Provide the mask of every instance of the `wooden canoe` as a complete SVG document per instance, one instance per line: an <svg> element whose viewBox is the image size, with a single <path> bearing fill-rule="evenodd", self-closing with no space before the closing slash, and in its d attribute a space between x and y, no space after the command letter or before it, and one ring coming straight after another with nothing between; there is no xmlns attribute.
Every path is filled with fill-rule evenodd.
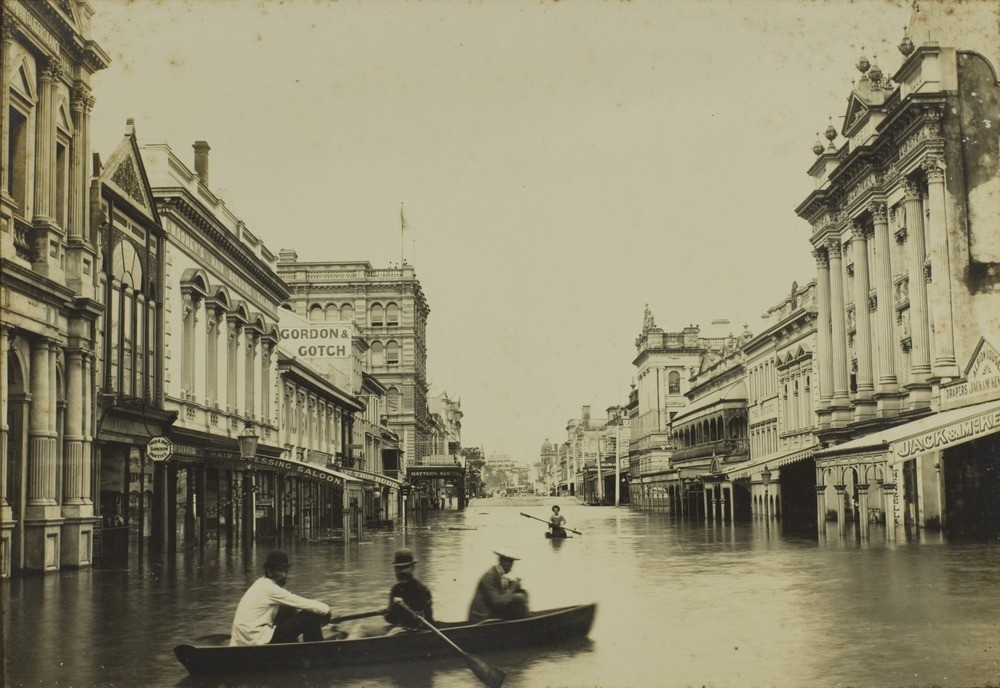
<svg viewBox="0 0 1000 688"><path fill-rule="evenodd" d="M567 534L557 535L550 531L545 533L545 537L548 539L571 539L573 536Z"/></svg>
<svg viewBox="0 0 1000 688"><path fill-rule="evenodd" d="M174 647L174 654L191 675L248 673L319 668L344 668L361 664L390 663L440 657L455 657L455 651L428 629L378 637L252 646L194 646L185 644ZM471 625L466 622L440 623L437 628L466 652L473 652L547 645L585 637L591 628L596 610L596 603L532 612L524 619L504 621L493 620Z"/></svg>

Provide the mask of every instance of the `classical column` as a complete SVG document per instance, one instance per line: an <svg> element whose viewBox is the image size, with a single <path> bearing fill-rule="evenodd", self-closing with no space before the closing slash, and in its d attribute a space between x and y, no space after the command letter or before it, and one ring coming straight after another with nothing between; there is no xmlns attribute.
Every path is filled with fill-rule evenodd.
<svg viewBox="0 0 1000 688"><path fill-rule="evenodd" d="M85 352L82 358L83 398L82 402L83 410L83 445L81 498L83 503L92 505L92 481L94 456L92 444L93 440L93 434L96 430L92 401L95 388L93 377L96 355L92 352Z"/></svg>
<svg viewBox="0 0 1000 688"><path fill-rule="evenodd" d="M832 406L836 409L846 409L850 405L846 343L846 319L844 297L843 272L840 241L837 237L827 241L827 251L830 262L831 322L833 373L833 393ZM846 421L846 418L834 418L834 423L839 420Z"/></svg>
<svg viewBox="0 0 1000 688"><path fill-rule="evenodd" d="M227 322L228 327L227 334L227 401L226 410L230 413L238 413L237 406L237 383L239 343L240 323L234 317L228 317Z"/></svg>
<svg viewBox="0 0 1000 688"><path fill-rule="evenodd" d="M83 227L82 220L84 216L84 210L82 199L87 195L85 181L82 170L86 154L84 112L88 90L79 86L72 89L70 102L70 106L74 129L74 137L70 147L70 169L69 173L67 218L65 230L68 237L86 237Z"/></svg>
<svg viewBox="0 0 1000 688"><path fill-rule="evenodd" d="M846 531L846 511L844 501L846 490L846 485L840 484L834 486L836 492L837 502L838 531L843 535Z"/></svg>
<svg viewBox="0 0 1000 688"><path fill-rule="evenodd" d="M78 505L83 503L83 493L84 457L83 452L84 430L84 411L83 407L84 387L83 351L76 348L66 350L66 373L67 379L66 402L66 419L64 437L63 482L63 505Z"/></svg>
<svg viewBox="0 0 1000 688"><path fill-rule="evenodd" d="M826 485L821 484L815 486L816 496L817 518L817 526L818 532L821 536L825 532L826 516Z"/></svg>
<svg viewBox="0 0 1000 688"><path fill-rule="evenodd" d="M0 323L0 507L6 507L9 503L7 497L10 488L8 481L8 442L10 430L7 422L9 401L8 396L9 389L8 382L9 378L8 359L10 341L9 339L13 329L5 323Z"/></svg>
<svg viewBox="0 0 1000 688"><path fill-rule="evenodd" d="M256 331L245 328L246 361L245 370L245 415L249 418L255 418L255 397L254 390L256 349L258 336Z"/></svg>
<svg viewBox="0 0 1000 688"><path fill-rule="evenodd" d="M8 116L10 104L9 93L10 86L9 71L7 66L11 64L11 47L13 43L14 20L9 12L3 12L0 20L0 62L5 67L0 70L0 124L0 194L7 196L9 170L7 166L9 154L9 121ZM6 415L3 416L5 423Z"/></svg>
<svg viewBox="0 0 1000 688"><path fill-rule="evenodd" d="M867 539L869 534L868 514L869 508L869 500L868 496L869 484L865 483L856 485L859 504L858 523L861 536L863 539Z"/></svg>
<svg viewBox="0 0 1000 688"><path fill-rule="evenodd" d="M197 309L200 301L195 294L187 290L183 295L183 308L182 312L183 324L183 349L181 367L182 365L182 395L185 400L193 399L195 358L195 343L197 316Z"/></svg>
<svg viewBox="0 0 1000 688"><path fill-rule="evenodd" d="M821 425L829 423L829 409L832 403L833 391L833 361L831 323L831 305L829 257L824 247L812 251L817 264L817 299L818 303L817 326L819 369L819 400L818 409Z"/></svg>
<svg viewBox="0 0 1000 688"><path fill-rule="evenodd" d="M933 307L935 354L933 364L933 375L939 378L953 378L960 376L955 356L951 285L951 272L949 242L949 230L946 217L946 200L943 170L937 157L929 157L924 163L928 187L927 203L928 201L931 268L931 291Z"/></svg>
<svg viewBox="0 0 1000 688"><path fill-rule="evenodd" d="M48 343L45 339L32 341L31 350L30 387L32 396L29 420L28 505L54 505L56 501L48 488L51 483L54 487L54 476L51 471L51 463L54 459L54 447L55 437L51 427L55 417L52 413L50 400L53 391L50 385L50 367Z"/></svg>
<svg viewBox="0 0 1000 688"><path fill-rule="evenodd" d="M893 290L891 255L891 240L888 223L886 203L875 202L869 208L873 219L874 233L873 251L876 286L876 329L879 366L878 390L879 394L891 394L897 392L896 361L896 349L898 345L895 335L895 306Z"/></svg>
<svg viewBox="0 0 1000 688"><path fill-rule="evenodd" d="M261 342L261 414L260 414L262 422L269 423L272 421L271 414L270 403L273 392L270 379L270 368L272 352L272 340L262 337Z"/></svg>
<svg viewBox="0 0 1000 688"><path fill-rule="evenodd" d="M909 264L909 283L908 287L910 311L911 348L911 386L925 386L931 371L929 359L929 330L924 262L926 257L921 191L917 182L910 180L906 180L904 202ZM911 391L911 404L923 405L924 398L915 399Z"/></svg>
<svg viewBox="0 0 1000 688"><path fill-rule="evenodd" d="M852 225L854 253L854 295L858 370L857 379L857 392L855 402L855 421L864 420L874 417L875 405L873 399L874 388L872 362L871 330L869 310L869 304L868 241L868 228L856 223Z"/></svg>
<svg viewBox="0 0 1000 688"><path fill-rule="evenodd" d="M217 407L218 348L218 338L220 329L221 313L219 308L211 308L206 302L205 355L205 362L206 392L205 405L211 409Z"/></svg>
<svg viewBox="0 0 1000 688"><path fill-rule="evenodd" d="M54 174L54 163L51 142L54 132L52 128L52 102L53 86L62 72L58 58L49 57L39 75L38 104L36 112L35 141L34 205L34 218L39 219L52 218L51 203L50 173Z"/></svg>
<svg viewBox="0 0 1000 688"><path fill-rule="evenodd" d="M51 67L53 74L52 82L50 86L51 91L48 126L49 134L48 181L49 195L48 218L58 218L57 210L59 198L57 178L61 171L56 163L56 132L57 110L56 105L59 101L59 91L61 79L66 73L66 65L57 57ZM65 232L64 221L60 219L60 227Z"/></svg>

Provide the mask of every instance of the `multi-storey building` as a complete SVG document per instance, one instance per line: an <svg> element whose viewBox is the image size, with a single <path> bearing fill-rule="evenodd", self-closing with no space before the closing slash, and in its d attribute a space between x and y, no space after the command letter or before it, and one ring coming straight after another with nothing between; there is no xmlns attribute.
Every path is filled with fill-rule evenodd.
<svg viewBox="0 0 1000 688"><path fill-rule="evenodd" d="M97 411L95 395L98 322L102 309L98 278L98 238L89 213L91 76L109 64L109 56L90 38L91 7L78 0L4 1L0 31L0 269L0 522L0 560L4 577L20 570L54 571L67 566L87 566L92 563L95 519L94 504L98 490L93 448Z"/></svg>
<svg viewBox="0 0 1000 688"><path fill-rule="evenodd" d="M367 369L386 386L386 410L389 428L399 436L403 454L400 469L404 474L408 465L432 454L431 432L432 424L428 404L426 325L430 310L413 267L405 264L401 268L375 269L367 262L300 262L294 250L282 250L277 265L278 275L291 287L290 304L295 312L315 322L355 321L360 333L369 343Z"/></svg>
<svg viewBox="0 0 1000 688"><path fill-rule="evenodd" d="M1000 154L1000 142L994 130L1000 115L1000 50L995 31L1000 14L996 3L957 3L929 0L916 4L908 34L899 45L903 62L890 77L864 56L857 63L861 76L849 96L839 146L836 129L827 128L828 146L815 144L816 162L809 170L816 187L796 210L809 223L817 266L819 394L818 435L826 449L817 453L817 502L835 501L834 515L842 531L852 511L863 533L885 513L890 538L896 526L946 526L950 531L1000 530L1000 510L994 498L1000 488L996 458L1000 444L1000 318Z"/></svg>
<svg viewBox="0 0 1000 688"><path fill-rule="evenodd" d="M446 391L438 395L430 397L428 401L430 414L439 418L444 431L443 436L436 442L437 446L432 453L437 454L443 454L458 455L461 451L461 420L463 416L460 399L454 400L450 398Z"/></svg>
<svg viewBox="0 0 1000 688"><path fill-rule="evenodd" d="M633 363L637 370L637 380L632 387L626 409L631 428L628 459L631 503L641 509L667 506L668 478L670 470L671 443L670 422L689 403L686 396L692 372L698 368L704 355L721 349L724 338L700 338L700 328L692 325L678 332L667 332L656 326L652 313L646 306L641 334L636 340L636 356Z"/></svg>

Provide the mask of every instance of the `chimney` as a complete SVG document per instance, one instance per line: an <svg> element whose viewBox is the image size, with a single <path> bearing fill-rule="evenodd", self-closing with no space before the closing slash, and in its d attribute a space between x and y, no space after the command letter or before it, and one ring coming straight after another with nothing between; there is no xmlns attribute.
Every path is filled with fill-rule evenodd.
<svg viewBox="0 0 1000 688"><path fill-rule="evenodd" d="M279 254L278 263L292 263L296 262L298 257L296 251L292 249L280 249Z"/></svg>
<svg viewBox="0 0 1000 688"><path fill-rule="evenodd" d="M583 405L582 408L582 418L585 422L590 420L590 405Z"/></svg>
<svg viewBox="0 0 1000 688"><path fill-rule="evenodd" d="M209 154L210 147L206 141L196 141L193 145L195 156L194 164L196 173L203 185L208 189L209 181Z"/></svg>

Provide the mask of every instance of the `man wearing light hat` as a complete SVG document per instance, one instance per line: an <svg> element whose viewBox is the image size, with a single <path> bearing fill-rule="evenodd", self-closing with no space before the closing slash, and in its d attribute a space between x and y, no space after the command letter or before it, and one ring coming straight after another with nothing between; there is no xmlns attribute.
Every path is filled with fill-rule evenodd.
<svg viewBox="0 0 1000 688"><path fill-rule="evenodd" d="M290 565L287 553L279 550L268 552L264 565L264 575L256 580L244 594L237 608L232 627L230 645L262 645L278 643L296 642L301 635L306 642L323 640L322 626L330 620L331 609L327 604L295 595L284 588Z"/></svg>
<svg viewBox="0 0 1000 688"><path fill-rule="evenodd" d="M477 623L489 619L513 619L524 618L528 613L528 593L521 586L520 579L508 576L514 563L519 558L510 547L503 547L493 551L498 557L498 564L492 567L480 578L469 612L469 623Z"/></svg>

